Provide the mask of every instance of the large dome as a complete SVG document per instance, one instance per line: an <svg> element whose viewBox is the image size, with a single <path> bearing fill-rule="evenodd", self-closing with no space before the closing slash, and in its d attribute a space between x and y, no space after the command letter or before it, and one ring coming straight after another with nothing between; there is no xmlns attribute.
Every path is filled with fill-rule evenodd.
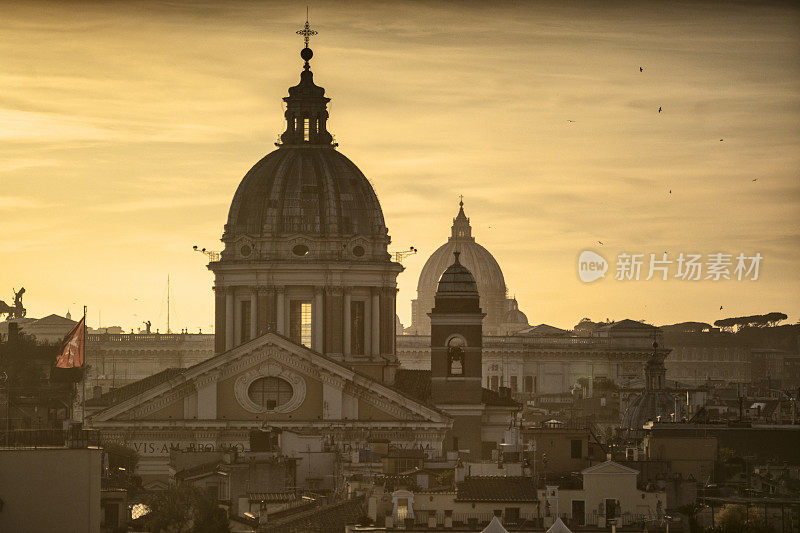
<svg viewBox="0 0 800 533"><path fill-rule="evenodd" d="M435 294L440 277L451 264L454 252L460 252L459 262L474 275L480 297L480 305L486 316L484 323L484 332L488 334L498 334L500 325L509 307L506 284L499 264L488 250L476 242L472 235L469 220L466 216L461 202L458 214L453 220L450 238L430 256L423 267L418 281L417 298L412 301L412 324L408 331L415 334L429 334L430 324L427 314L433 306Z"/></svg>
<svg viewBox="0 0 800 533"><path fill-rule="evenodd" d="M246 234L256 237L276 237L281 235L300 234L319 236L347 236L359 234L382 237L387 232L379 201L370 183L356 165L332 147L288 146L279 148L261 159L245 176L234 195L225 229L226 234L235 235Z"/></svg>
<svg viewBox="0 0 800 533"><path fill-rule="evenodd" d="M289 88L289 96L284 98L286 127L275 150L257 162L242 180L233 198L222 239L225 244L222 260L243 262L280 260L293 262L326 261L386 262L391 259L387 251L389 239L379 201L369 181L353 162L336 150L337 146L327 129L328 111L324 88L315 85L308 61L313 55L307 47L301 55L305 61L299 84Z"/></svg>

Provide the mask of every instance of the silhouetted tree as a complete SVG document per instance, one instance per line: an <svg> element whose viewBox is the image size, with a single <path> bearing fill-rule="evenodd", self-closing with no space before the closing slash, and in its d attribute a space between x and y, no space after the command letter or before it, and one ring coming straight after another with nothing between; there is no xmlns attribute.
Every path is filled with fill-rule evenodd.
<svg viewBox="0 0 800 533"><path fill-rule="evenodd" d="M228 518L224 510L218 507L215 501L206 493L196 488L182 484L172 486L166 491L151 495L147 502L150 511L145 518L145 523L148 531L152 533L230 533Z"/></svg>
<svg viewBox="0 0 800 533"><path fill-rule="evenodd" d="M748 510L744 505L729 505L724 506L715 519L715 526L711 531L718 533L771 533L774 529L768 524L764 518L763 510L753 507Z"/></svg>

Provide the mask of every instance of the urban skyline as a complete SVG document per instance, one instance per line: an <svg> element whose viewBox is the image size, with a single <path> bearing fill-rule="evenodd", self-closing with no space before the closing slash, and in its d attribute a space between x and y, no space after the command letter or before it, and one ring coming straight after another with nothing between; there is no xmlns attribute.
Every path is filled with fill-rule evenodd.
<svg viewBox="0 0 800 533"><path fill-rule="evenodd" d="M390 252L416 246L399 278L398 316L408 326L419 273L428 256L446 239L462 193L475 238L498 259L510 291L533 323L569 327L585 316L596 320L632 318L660 324L780 311L798 320L792 296L800 290L796 170L799 11L787 4L725 6L720 17L715 4L611 6L503 5L490 12L471 2L455 10L424 3L337 6L321 3L309 6L315 28L315 72L332 98L330 128L343 152L360 166L380 196L392 241ZM211 3L52 4L31 2L5 5L2 129L0 209L7 219L4 248L13 259L3 268L1 300L24 284L31 317L89 308L89 323L136 328L147 320L164 329L165 278L172 276L173 329L209 330L212 318L211 275L191 245L220 250L220 229L235 187L251 163L271 150L282 129L281 99L297 65L295 28L305 14L294 8L245 2L218 7ZM763 255L758 281L614 281L612 263L619 253L664 253L675 259L681 253ZM577 258L584 249L600 252L612 265L604 281L586 285L578 277Z"/></svg>

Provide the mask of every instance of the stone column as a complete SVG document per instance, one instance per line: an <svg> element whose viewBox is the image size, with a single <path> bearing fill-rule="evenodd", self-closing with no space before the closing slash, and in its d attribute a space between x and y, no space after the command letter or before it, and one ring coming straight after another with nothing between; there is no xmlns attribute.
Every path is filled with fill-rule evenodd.
<svg viewBox="0 0 800 533"><path fill-rule="evenodd" d="M372 353L373 357L380 355L380 333L381 327L380 318L381 315L380 310L380 296L377 288L372 289L371 301L371 312L372 316L371 325L371 337Z"/></svg>
<svg viewBox="0 0 800 533"><path fill-rule="evenodd" d="M258 335L258 306L257 301L258 293L256 288L251 289L250 302L250 340L255 339Z"/></svg>
<svg viewBox="0 0 800 533"><path fill-rule="evenodd" d="M234 346L234 306L235 302L234 297L234 289L229 287L225 295L226 299L225 303L226 305L225 332L225 351L232 349Z"/></svg>
<svg viewBox="0 0 800 533"><path fill-rule="evenodd" d="M318 352L323 354L324 322L323 318L324 314L323 287L317 286L314 290L314 299L312 313L312 348Z"/></svg>
<svg viewBox="0 0 800 533"><path fill-rule="evenodd" d="M328 286L325 291L324 302L324 312L323 316L324 326L324 346L326 354L338 359L341 359L343 352L343 291L341 287L335 286Z"/></svg>
<svg viewBox="0 0 800 533"><path fill-rule="evenodd" d="M276 287L276 314L277 332L282 335L286 336L286 328L285 305L285 287Z"/></svg>
<svg viewBox="0 0 800 533"><path fill-rule="evenodd" d="M351 330L352 326L351 321L351 307L352 295L349 287L344 289L344 317L343 338L344 336L343 345L343 353L345 356L349 356L351 352L352 341L351 340L352 331Z"/></svg>
<svg viewBox="0 0 800 533"><path fill-rule="evenodd" d="M259 287L257 291L257 304L258 310L257 331L257 335L260 336L266 333L270 330L269 324L273 317L271 306L271 297L274 297L273 293L268 289L264 287Z"/></svg>
<svg viewBox="0 0 800 533"><path fill-rule="evenodd" d="M226 316L226 298L225 289L220 287L215 287L215 323L214 327L215 339L215 353L218 354L225 351Z"/></svg>

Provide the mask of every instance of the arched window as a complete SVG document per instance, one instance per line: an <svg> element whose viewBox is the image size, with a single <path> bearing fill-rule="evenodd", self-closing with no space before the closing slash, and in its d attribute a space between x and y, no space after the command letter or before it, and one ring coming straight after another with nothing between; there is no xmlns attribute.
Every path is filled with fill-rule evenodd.
<svg viewBox="0 0 800 533"><path fill-rule="evenodd" d="M448 375L455 376L461 376L464 372L464 347L466 343L462 337L454 337L448 341Z"/></svg>
<svg viewBox="0 0 800 533"><path fill-rule="evenodd" d="M272 410L279 406L284 404L290 400L293 394L293 390L291 384L285 380L277 377L270 377L258 378L248 387L248 395L251 401L260 406L265 407L269 410Z"/></svg>

